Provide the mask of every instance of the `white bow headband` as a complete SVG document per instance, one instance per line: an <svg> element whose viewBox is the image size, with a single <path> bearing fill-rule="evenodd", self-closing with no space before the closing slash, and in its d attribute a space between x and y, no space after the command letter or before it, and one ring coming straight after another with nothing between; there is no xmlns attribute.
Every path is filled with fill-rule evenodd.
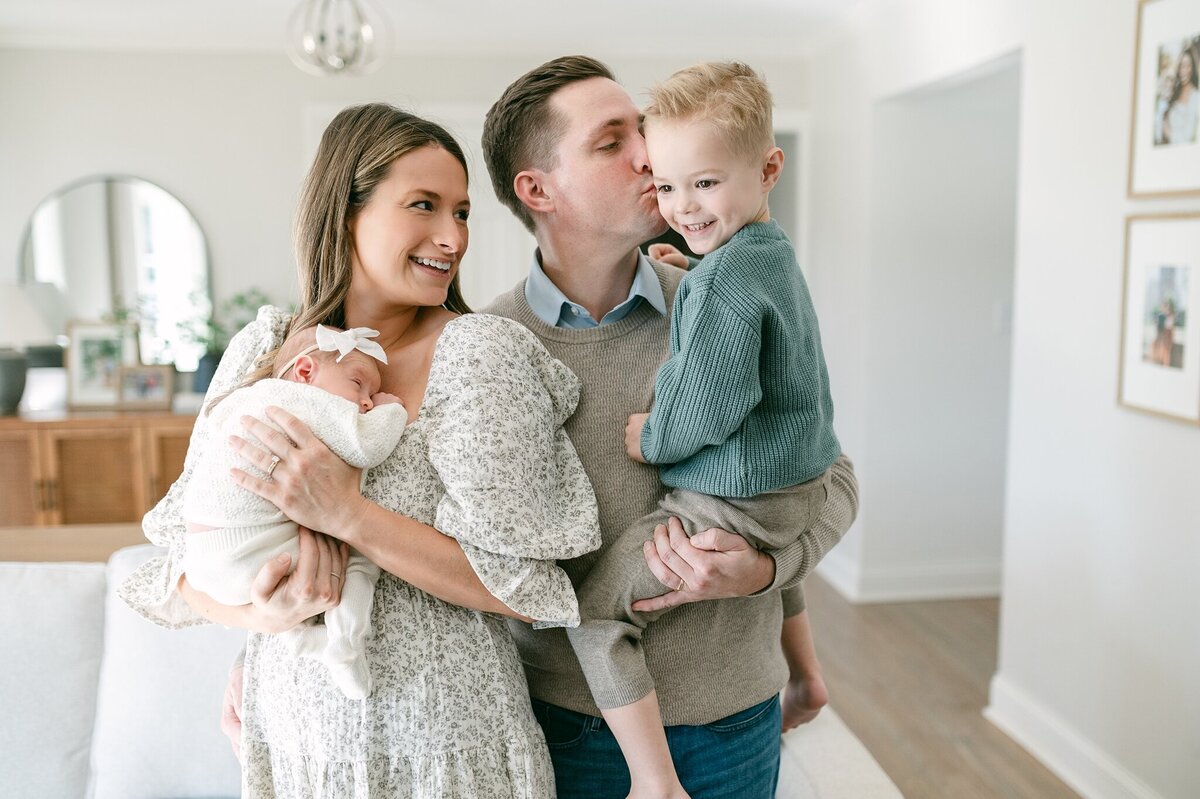
<svg viewBox="0 0 1200 799"><path fill-rule="evenodd" d="M370 328L360 327L342 331L331 329L319 324L316 327L316 343L305 348L286 363L283 368L277 371L277 375L281 376L287 373L301 357L319 349L325 352L339 352L335 362L340 363L342 359L351 352L357 350L379 361L384 364L388 363L386 352L377 342L370 340L379 335L379 331Z"/></svg>

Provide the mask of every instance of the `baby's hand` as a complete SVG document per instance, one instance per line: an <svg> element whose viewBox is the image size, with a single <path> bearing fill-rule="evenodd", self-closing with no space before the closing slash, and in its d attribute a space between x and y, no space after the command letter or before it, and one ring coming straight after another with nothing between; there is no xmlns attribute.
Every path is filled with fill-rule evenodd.
<svg viewBox="0 0 1200 799"><path fill-rule="evenodd" d="M402 400L397 396L383 392L379 392L371 396L373 406L377 406L389 404L403 404Z"/></svg>
<svg viewBox="0 0 1200 799"><path fill-rule="evenodd" d="M648 413L629 415L625 433L625 444L627 455L637 462L646 463L642 455L641 446L641 435L645 422L649 415Z"/></svg>

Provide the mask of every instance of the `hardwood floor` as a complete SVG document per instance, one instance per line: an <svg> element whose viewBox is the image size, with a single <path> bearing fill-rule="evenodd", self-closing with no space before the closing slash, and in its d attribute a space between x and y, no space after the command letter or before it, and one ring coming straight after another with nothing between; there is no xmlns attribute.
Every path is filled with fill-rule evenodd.
<svg viewBox="0 0 1200 799"><path fill-rule="evenodd" d="M1019 799L1054 799L1078 795L981 715L997 660L998 600L990 599L862 605L851 605L816 575L806 580L805 588L817 650L834 708L908 799L996 797Z"/></svg>

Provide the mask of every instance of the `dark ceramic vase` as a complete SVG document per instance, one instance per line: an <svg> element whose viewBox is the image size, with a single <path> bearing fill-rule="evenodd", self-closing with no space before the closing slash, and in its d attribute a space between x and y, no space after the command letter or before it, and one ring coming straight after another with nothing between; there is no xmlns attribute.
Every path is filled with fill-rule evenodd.
<svg viewBox="0 0 1200 799"><path fill-rule="evenodd" d="M222 352L206 352L199 360L193 379L192 391L201 394L206 393L223 354Z"/></svg>
<svg viewBox="0 0 1200 799"><path fill-rule="evenodd" d="M1 348L0 353L0 414L15 414L23 394L25 388L27 365L27 360L24 354L8 348Z"/></svg>

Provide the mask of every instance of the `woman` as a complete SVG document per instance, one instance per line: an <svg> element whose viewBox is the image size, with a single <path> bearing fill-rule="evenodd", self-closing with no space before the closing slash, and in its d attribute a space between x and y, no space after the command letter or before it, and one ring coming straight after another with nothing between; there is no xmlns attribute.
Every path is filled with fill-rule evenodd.
<svg viewBox="0 0 1200 799"><path fill-rule="evenodd" d="M517 653L500 614L553 625L578 623L573 587L552 560L577 556L600 545L595 503L588 480L561 426L578 400L578 381L517 323L469 313L458 289L457 271L467 244L467 173L463 153L444 129L385 105L371 105L343 110L327 128L301 198L296 234L302 297L291 326L373 327L388 356L380 390L401 397L411 421L394 455L367 475L360 494L360 473L343 463L293 417L276 408L268 414L280 428L247 418L247 438L232 442L248 466L234 478L305 527L338 537L306 534L296 569L286 578L287 561L264 566L254 604L227 608L191 588L180 574L179 498L190 468L144 522L150 540L172 547L170 556L136 573L124 592L132 604L158 622L177 626L204 618L253 630L246 649L241 744L244 796L543 797L553 794L553 775L541 731L533 718ZM292 658L276 633L336 604L348 544L382 567L367 654L376 689L361 703L340 696L317 661ZM250 368L267 369L290 321L276 309L266 308L231 344L210 393L229 390ZM204 443L199 427L191 447Z"/></svg>
<svg viewBox="0 0 1200 799"><path fill-rule="evenodd" d="M1159 133L1155 143L1173 145L1191 143L1196 141L1197 125L1200 112L1200 78L1197 71L1196 56L1194 48L1187 47L1182 50L1177 64L1175 77L1171 93L1159 121Z"/></svg>

